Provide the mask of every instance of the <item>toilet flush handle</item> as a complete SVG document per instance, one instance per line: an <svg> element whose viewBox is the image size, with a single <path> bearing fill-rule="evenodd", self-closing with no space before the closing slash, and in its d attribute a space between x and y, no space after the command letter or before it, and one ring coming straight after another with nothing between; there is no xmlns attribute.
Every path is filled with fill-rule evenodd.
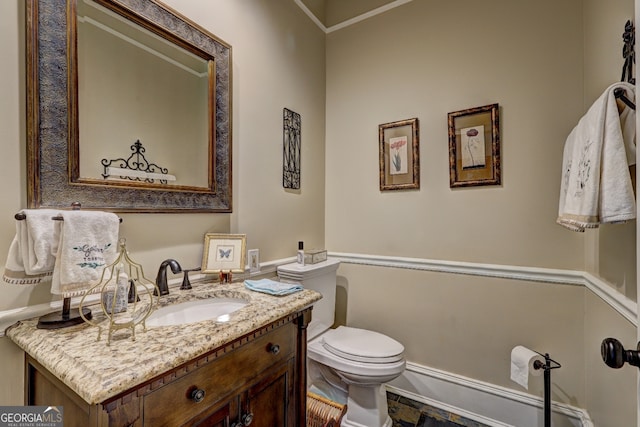
<svg viewBox="0 0 640 427"><path fill-rule="evenodd" d="M622 345L617 339L611 338L606 338L602 341L601 348L601 355L603 360L607 366L617 369L622 367L626 362L633 366L640 367L640 341L637 345L636 350L625 350Z"/></svg>

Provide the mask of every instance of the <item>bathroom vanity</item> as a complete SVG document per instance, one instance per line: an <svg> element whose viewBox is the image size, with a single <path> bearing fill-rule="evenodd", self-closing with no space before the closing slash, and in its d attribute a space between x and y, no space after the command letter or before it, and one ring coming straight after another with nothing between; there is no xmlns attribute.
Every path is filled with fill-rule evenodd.
<svg viewBox="0 0 640 427"><path fill-rule="evenodd" d="M249 426L305 426L306 396L306 328L311 319L312 304L321 298L320 294L309 289L280 298L246 290L241 283L223 285L213 284L197 284L189 291L175 291L160 300L162 306L187 300L220 297L244 298L250 300L246 306L231 314L228 321L211 320L181 325L147 328L147 332L137 331L135 342L126 331L115 333L108 347L104 337L96 342L98 329L85 324L58 330L36 329L37 319L19 322L7 331L8 336L25 351L25 405L63 406L65 426Z"/></svg>

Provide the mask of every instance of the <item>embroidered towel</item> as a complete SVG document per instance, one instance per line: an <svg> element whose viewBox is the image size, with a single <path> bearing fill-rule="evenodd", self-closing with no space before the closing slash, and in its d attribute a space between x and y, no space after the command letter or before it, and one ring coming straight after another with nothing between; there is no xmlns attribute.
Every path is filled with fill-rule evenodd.
<svg viewBox="0 0 640 427"><path fill-rule="evenodd" d="M244 283L246 288L250 290L256 291L278 296L286 295L303 290L303 287L297 283L284 283L268 279L261 279L259 280L245 280Z"/></svg>
<svg viewBox="0 0 640 427"><path fill-rule="evenodd" d="M583 231L587 228L596 228L602 223L624 222L636 218L635 201L628 167L627 152L635 148L635 132L627 124L635 121L635 114L631 111L625 111L619 116L613 89L620 87L624 89L628 98L634 101L634 86L623 81L609 86L582 118L567 138L564 149L561 187L557 222L572 231Z"/></svg>
<svg viewBox="0 0 640 427"><path fill-rule="evenodd" d="M119 219L116 214L97 211L65 211L61 213L64 221L56 221L55 233L58 237L55 266L52 279L52 293L68 297L80 295L91 286L96 284L101 277L104 267L114 262L117 256L117 246L119 227Z"/></svg>
<svg viewBox="0 0 640 427"><path fill-rule="evenodd" d="M36 284L50 279L54 268L55 258L51 248L57 244L54 239L54 222L51 218L58 214L58 210L40 209L27 209L19 212L25 216L25 220L16 220L16 234L10 246L3 276L5 282L11 284Z"/></svg>

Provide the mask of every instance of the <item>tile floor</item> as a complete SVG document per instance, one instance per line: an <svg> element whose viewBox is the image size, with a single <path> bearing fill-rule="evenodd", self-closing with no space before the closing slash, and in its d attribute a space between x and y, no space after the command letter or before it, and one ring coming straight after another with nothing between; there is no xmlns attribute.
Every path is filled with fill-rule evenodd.
<svg viewBox="0 0 640 427"><path fill-rule="evenodd" d="M417 402L402 396L387 392L387 396L389 412L393 422L393 427L487 427L475 421L467 419L456 414L450 413L423 403Z"/></svg>

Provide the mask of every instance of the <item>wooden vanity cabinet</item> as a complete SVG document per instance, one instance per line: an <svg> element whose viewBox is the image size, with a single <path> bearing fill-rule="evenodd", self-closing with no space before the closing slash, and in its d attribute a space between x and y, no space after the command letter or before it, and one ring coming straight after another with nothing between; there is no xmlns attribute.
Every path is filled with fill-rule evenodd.
<svg viewBox="0 0 640 427"><path fill-rule="evenodd" d="M26 404L64 406L64 427L87 426L147 426L250 427L296 427L305 425L306 407L306 326L310 320L311 308L283 318L180 366L97 405L90 405L28 355L26 361Z"/></svg>

